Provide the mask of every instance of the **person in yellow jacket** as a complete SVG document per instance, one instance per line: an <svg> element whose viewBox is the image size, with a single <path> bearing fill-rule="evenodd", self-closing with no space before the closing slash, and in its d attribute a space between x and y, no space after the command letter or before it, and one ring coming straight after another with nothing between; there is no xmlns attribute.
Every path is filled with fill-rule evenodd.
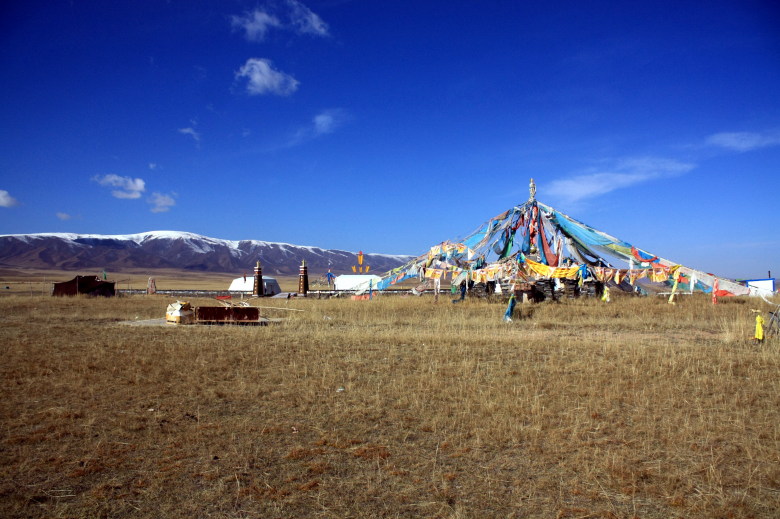
<svg viewBox="0 0 780 519"><path fill-rule="evenodd" d="M763 342L764 338L764 329L765 321L762 315L759 312L756 316L756 325L754 339L758 342Z"/></svg>

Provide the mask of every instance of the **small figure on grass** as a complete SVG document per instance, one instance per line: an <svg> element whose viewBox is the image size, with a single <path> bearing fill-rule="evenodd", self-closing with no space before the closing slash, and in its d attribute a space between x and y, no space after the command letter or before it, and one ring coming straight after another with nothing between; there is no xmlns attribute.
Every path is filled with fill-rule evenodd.
<svg viewBox="0 0 780 519"><path fill-rule="evenodd" d="M756 313L756 323L754 337L754 341L757 343L763 343L765 337L764 332L764 325L766 324L765 320L761 314L759 310L752 310L752 312Z"/></svg>
<svg viewBox="0 0 780 519"><path fill-rule="evenodd" d="M452 303L459 303L464 301L465 299L467 288L467 284L466 280L463 280L460 284L459 289L460 293L460 297L461 298L452 300Z"/></svg>
<svg viewBox="0 0 780 519"><path fill-rule="evenodd" d="M504 322L512 322L512 317L516 303L516 299L514 291L513 291L509 299L508 305L503 319Z"/></svg>

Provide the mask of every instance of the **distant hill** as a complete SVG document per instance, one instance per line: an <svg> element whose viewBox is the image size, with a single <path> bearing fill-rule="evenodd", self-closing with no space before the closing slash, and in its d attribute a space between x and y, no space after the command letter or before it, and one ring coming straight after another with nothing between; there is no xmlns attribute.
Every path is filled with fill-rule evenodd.
<svg viewBox="0 0 780 519"><path fill-rule="evenodd" d="M334 274L351 272L351 267L357 263L356 253L352 252L253 240L232 241L212 238L187 232L165 231L154 231L127 235L103 235L55 233L0 235L0 267L55 268L64 270L109 269L116 271L125 268L170 268L212 272L239 273L251 270L257 261L261 262L264 273L283 275L297 274L301 261L305 260L311 274L324 273L330 268ZM382 273L409 261L409 256L365 253L364 264L371 266L371 273Z"/></svg>

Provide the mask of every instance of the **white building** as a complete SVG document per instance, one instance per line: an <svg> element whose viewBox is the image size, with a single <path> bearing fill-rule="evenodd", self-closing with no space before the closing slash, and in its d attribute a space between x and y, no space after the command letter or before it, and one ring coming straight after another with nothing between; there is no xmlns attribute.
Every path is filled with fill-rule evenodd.
<svg viewBox="0 0 780 519"><path fill-rule="evenodd" d="M744 280L745 285L749 288L751 296L765 296L770 297L774 294L776 287L774 278L767 278L765 279L758 279Z"/></svg>
<svg viewBox="0 0 780 519"><path fill-rule="evenodd" d="M228 290L230 292L239 292L252 294L254 286L254 277L250 276L245 277L240 277L233 280ZM264 295L269 296L281 293L281 289L280 286L275 278L263 276Z"/></svg>
<svg viewBox="0 0 780 519"><path fill-rule="evenodd" d="M341 275L336 277L334 281L335 290L360 291L368 291L371 285L376 290L377 283L382 279L380 276L367 274L358 275Z"/></svg>

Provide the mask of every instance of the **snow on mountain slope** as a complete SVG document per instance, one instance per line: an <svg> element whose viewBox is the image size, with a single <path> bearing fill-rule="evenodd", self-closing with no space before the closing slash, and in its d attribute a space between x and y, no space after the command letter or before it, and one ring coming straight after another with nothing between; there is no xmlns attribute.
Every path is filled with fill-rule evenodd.
<svg viewBox="0 0 780 519"><path fill-rule="evenodd" d="M241 272L251 268L260 260L265 272L279 274L296 274L301 261L305 260L311 272L325 272L330 268L334 273L349 272L356 261L356 254L348 251L328 250L317 247L253 240L224 240L181 231L151 231L137 234L113 235L51 233L0 235L0 265L10 267L79 269L88 268L176 268L220 272ZM410 257L401 255L365 254L365 262L376 272L383 272L405 263Z"/></svg>

